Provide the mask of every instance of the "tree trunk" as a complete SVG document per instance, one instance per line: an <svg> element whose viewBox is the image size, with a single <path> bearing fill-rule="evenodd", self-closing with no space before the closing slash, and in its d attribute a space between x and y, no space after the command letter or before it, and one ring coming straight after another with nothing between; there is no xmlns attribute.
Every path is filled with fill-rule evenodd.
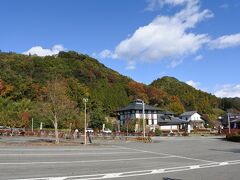
<svg viewBox="0 0 240 180"><path fill-rule="evenodd" d="M59 140L58 131L58 124L56 116L54 117L54 121L55 135L55 143L58 144L59 144Z"/></svg>

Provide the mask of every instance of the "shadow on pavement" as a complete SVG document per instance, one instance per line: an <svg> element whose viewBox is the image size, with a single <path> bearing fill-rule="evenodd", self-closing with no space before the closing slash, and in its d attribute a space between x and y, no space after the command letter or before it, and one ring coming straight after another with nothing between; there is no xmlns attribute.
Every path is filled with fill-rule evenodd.
<svg viewBox="0 0 240 180"><path fill-rule="evenodd" d="M180 180L182 179L177 179L173 178L175 179L167 177L163 177L163 180Z"/></svg>
<svg viewBox="0 0 240 180"><path fill-rule="evenodd" d="M240 149L225 149L227 150L219 149L209 149L209 150L221 152L229 152L236 153L240 153Z"/></svg>

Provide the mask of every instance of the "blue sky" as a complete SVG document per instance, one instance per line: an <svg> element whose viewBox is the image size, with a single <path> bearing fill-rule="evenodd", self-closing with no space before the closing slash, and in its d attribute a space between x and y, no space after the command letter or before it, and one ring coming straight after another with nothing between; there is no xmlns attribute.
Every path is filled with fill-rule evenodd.
<svg viewBox="0 0 240 180"><path fill-rule="evenodd" d="M100 0L0 0L0 9L1 24L0 33L0 50L5 51L13 51L18 53L37 54L41 56L54 54L61 50L73 50L96 57L107 66L139 82L149 84L154 80L163 76L173 76L199 89L215 94L220 97L240 97L240 82L239 78L240 56L240 0Z"/></svg>

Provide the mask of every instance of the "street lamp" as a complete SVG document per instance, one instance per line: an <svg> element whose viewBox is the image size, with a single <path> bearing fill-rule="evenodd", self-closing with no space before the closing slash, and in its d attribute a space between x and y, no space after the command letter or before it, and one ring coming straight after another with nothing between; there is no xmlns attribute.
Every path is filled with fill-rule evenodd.
<svg viewBox="0 0 240 180"><path fill-rule="evenodd" d="M83 102L85 106L85 118L84 131L84 143L86 146L87 142L86 134L87 126L86 128L87 124L86 119L87 119L86 114L86 103L88 102L88 98L83 98Z"/></svg>
<svg viewBox="0 0 240 180"><path fill-rule="evenodd" d="M231 134L231 125L230 121L229 112L227 113L228 123L228 133Z"/></svg>
<svg viewBox="0 0 240 180"><path fill-rule="evenodd" d="M143 136L145 139L145 105L143 99L142 101L143 109L142 109L143 123Z"/></svg>

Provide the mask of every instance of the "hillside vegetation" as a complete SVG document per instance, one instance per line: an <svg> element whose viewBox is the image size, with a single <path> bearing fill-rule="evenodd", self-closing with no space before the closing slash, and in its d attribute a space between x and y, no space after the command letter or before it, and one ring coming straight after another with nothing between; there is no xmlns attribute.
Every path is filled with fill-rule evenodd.
<svg viewBox="0 0 240 180"><path fill-rule="evenodd" d="M218 108L221 100L215 96L194 88L191 86L183 82L178 81L178 80L172 77L163 77L163 78L153 81L150 86L154 87L159 88L165 91L169 94L178 96L183 104L186 110L191 110L195 109L204 114L214 113L213 112L213 108Z"/></svg>
<svg viewBox="0 0 240 180"><path fill-rule="evenodd" d="M47 116L43 116L43 110L47 108L46 104L51 96L48 95L52 90L51 84L55 84L58 89L56 93L69 104L69 112L64 114L64 117L58 127L67 128L71 123L71 127L82 127L84 106L82 99L87 96L89 100L87 104L89 119L98 119L101 125L104 121L104 116L114 116L115 110L126 105L135 98L140 98L152 105L157 106L164 110L172 110L178 115L186 110L196 110L213 120L223 112L221 108L232 106L232 100L222 100L210 94L197 90L190 86L171 77L164 77L155 81L149 85L139 83L106 67L95 59L85 55L77 53L73 51L61 52L57 55L53 56L40 57L36 56L29 56L13 53L0 53L0 125L4 125L18 127L30 127L30 119L34 117L34 127L39 127L40 122L44 122L44 127L53 127L50 121L47 120ZM239 109L239 103L234 102L234 107Z"/></svg>

